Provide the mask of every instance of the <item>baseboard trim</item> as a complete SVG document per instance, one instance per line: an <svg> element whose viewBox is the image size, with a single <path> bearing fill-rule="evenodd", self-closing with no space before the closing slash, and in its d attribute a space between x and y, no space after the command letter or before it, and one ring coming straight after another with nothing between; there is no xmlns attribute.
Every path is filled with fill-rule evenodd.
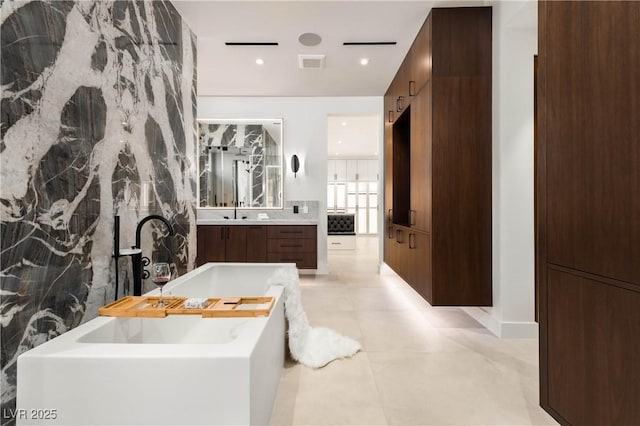
<svg viewBox="0 0 640 426"><path fill-rule="evenodd" d="M526 338L538 338L538 324L535 322L513 322L499 321L484 310L478 307L461 307L465 312L481 324L495 335L501 338L513 339Z"/></svg>

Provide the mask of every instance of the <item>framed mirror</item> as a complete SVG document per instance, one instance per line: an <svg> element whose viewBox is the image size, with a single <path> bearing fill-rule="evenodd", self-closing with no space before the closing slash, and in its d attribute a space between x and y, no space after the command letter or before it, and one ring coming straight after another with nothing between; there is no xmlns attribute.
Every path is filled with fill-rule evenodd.
<svg viewBox="0 0 640 426"><path fill-rule="evenodd" d="M198 207L203 208L234 208L267 208L272 209L283 208L283 119L198 119Z"/></svg>

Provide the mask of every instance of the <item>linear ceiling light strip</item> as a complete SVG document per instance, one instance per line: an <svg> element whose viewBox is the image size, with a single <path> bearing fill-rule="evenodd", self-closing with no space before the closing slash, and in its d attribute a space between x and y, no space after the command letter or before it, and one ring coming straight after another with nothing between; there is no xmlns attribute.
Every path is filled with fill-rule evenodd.
<svg viewBox="0 0 640 426"><path fill-rule="evenodd" d="M347 46L354 45L395 45L398 43L394 41L381 41L379 42L343 42L343 45Z"/></svg>
<svg viewBox="0 0 640 426"><path fill-rule="evenodd" d="M225 42L225 45L230 46L276 46L279 44L276 42Z"/></svg>

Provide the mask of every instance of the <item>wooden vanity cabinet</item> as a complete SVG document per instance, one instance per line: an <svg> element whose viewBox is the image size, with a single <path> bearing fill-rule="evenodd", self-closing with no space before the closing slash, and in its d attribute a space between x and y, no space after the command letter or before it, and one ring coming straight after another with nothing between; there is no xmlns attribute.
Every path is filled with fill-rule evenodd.
<svg viewBox="0 0 640 426"><path fill-rule="evenodd" d="M258 263L267 262L267 226L259 225L246 225L247 231L246 258L246 262Z"/></svg>
<svg viewBox="0 0 640 426"><path fill-rule="evenodd" d="M278 226L268 226L267 241L268 261L272 263L286 263L295 262L299 269L313 269L317 268L317 229L315 225L278 225Z"/></svg>
<svg viewBox="0 0 640 426"><path fill-rule="evenodd" d="M236 226L210 225L210 226L197 226L197 264L200 265L207 262L247 262L247 226Z"/></svg>
<svg viewBox="0 0 640 426"><path fill-rule="evenodd" d="M197 266L210 262L240 262L263 263L295 263L299 269L317 269L317 225L197 225Z"/></svg>

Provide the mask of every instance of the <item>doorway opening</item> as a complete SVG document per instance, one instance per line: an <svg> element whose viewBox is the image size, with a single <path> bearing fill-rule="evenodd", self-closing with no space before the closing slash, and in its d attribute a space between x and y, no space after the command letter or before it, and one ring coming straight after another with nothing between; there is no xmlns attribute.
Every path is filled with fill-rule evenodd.
<svg viewBox="0 0 640 426"><path fill-rule="evenodd" d="M379 144L380 140L379 117L374 115L363 116L328 116L328 171L327 208L328 214L349 214L355 217L355 233L376 235L378 230L379 180Z"/></svg>

